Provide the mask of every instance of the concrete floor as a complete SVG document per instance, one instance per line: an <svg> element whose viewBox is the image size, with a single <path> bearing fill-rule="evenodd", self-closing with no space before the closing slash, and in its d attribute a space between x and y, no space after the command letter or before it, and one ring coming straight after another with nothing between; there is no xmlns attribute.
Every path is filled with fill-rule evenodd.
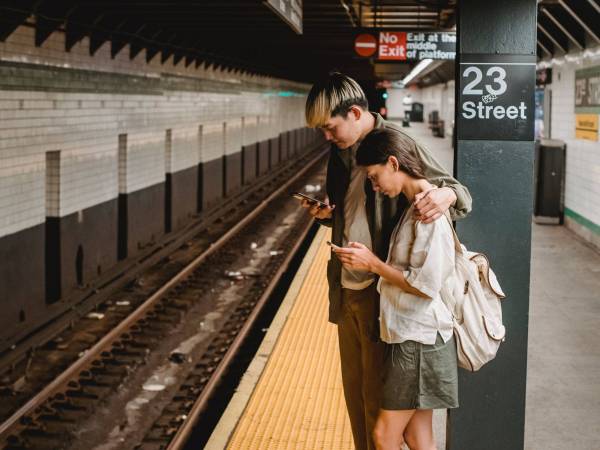
<svg viewBox="0 0 600 450"><path fill-rule="evenodd" d="M525 450L600 450L600 345L595 345L600 342L600 254L563 226L534 224L532 230L532 254L526 409ZM423 123L403 129L427 146L445 168L451 173L453 157L450 138L435 138ZM443 449L444 414L437 414L435 426L439 449Z"/></svg>

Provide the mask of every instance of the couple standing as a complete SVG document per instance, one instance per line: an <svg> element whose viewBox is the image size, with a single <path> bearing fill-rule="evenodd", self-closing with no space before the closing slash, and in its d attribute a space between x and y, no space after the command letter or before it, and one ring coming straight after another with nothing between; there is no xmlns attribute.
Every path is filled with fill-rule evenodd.
<svg viewBox="0 0 600 450"><path fill-rule="evenodd" d="M452 334L452 316L442 301L440 293L449 282L454 270L454 243L450 222L444 216L447 210L454 219L463 218L471 210L471 198L467 189L445 171L429 152L394 124L369 111L365 94L354 80L338 72L312 86L306 105L306 118L309 126L321 129L332 145L328 164L326 186L330 206L321 209L303 204L318 221L332 228L332 255L327 268L329 287L329 321L337 324L344 392L356 450L400 450L404 441L411 450L435 450L432 427L432 409L458 407L456 350Z"/></svg>

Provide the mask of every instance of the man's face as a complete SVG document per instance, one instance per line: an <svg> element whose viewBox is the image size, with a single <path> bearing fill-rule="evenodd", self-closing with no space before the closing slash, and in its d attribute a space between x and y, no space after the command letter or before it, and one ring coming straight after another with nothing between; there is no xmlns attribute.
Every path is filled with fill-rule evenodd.
<svg viewBox="0 0 600 450"><path fill-rule="evenodd" d="M330 118L320 129L322 130L327 141L334 143L339 149L345 149L355 144L359 139L361 134L360 123L357 116L357 112L352 108L348 113L346 118L338 115Z"/></svg>

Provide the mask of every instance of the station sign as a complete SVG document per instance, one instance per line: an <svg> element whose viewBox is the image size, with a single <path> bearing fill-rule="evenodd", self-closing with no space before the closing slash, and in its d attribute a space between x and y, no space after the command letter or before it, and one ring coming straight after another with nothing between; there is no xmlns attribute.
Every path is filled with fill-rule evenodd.
<svg viewBox="0 0 600 450"><path fill-rule="evenodd" d="M459 99L457 115L458 120L457 127L458 139L474 140L507 140L530 141L534 140L535 105L534 100L536 63L535 58L525 55L492 55L462 54L459 72Z"/></svg>
<svg viewBox="0 0 600 450"><path fill-rule="evenodd" d="M355 50L358 55L364 57L371 57L376 51L378 60L385 61L419 61L424 59L445 60L454 60L456 53L456 34L451 32L417 32L395 31L375 31L368 33L362 33L355 38Z"/></svg>
<svg viewBox="0 0 600 450"><path fill-rule="evenodd" d="M303 33L303 23L302 0L265 0L264 3L271 9L299 35Z"/></svg>
<svg viewBox="0 0 600 450"><path fill-rule="evenodd" d="M585 113L600 114L600 66L596 66L583 69L575 71L575 113Z"/></svg>

